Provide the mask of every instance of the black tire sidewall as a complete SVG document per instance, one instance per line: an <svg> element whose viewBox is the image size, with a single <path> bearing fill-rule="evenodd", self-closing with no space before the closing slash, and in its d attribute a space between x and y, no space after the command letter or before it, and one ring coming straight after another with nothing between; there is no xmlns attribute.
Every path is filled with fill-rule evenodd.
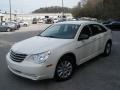
<svg viewBox="0 0 120 90"><path fill-rule="evenodd" d="M109 56L111 53L111 49L112 43L111 42L107 42L106 47L105 45L104 56ZM107 47L109 43L110 45L110 50L108 54L107 50Z"/></svg>
<svg viewBox="0 0 120 90"><path fill-rule="evenodd" d="M67 80L71 78L75 70L75 65L72 61L72 60L69 59L74 59L69 56L64 56L66 57L61 58L58 63L56 67L54 78L56 81L63 81ZM71 75L66 78L64 78L64 79L59 77L57 73L57 69L59 65L62 61L69 61L72 65L72 71Z"/></svg>
<svg viewBox="0 0 120 90"><path fill-rule="evenodd" d="M24 24L25 27L27 27L27 24Z"/></svg>

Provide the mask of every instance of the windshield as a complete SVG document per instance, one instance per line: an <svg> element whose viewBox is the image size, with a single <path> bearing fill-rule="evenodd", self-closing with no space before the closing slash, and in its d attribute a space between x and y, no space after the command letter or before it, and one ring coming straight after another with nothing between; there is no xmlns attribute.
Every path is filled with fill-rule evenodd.
<svg viewBox="0 0 120 90"><path fill-rule="evenodd" d="M45 31L40 34L41 37L47 37L54 38L67 39L74 39L75 36L80 26L81 25L75 24L58 24L51 26L45 30Z"/></svg>

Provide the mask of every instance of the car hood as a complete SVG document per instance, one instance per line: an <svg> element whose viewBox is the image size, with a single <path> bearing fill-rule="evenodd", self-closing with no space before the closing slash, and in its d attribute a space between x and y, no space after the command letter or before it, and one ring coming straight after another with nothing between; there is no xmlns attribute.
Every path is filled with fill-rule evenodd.
<svg viewBox="0 0 120 90"><path fill-rule="evenodd" d="M2 25L0 27L6 27L8 26Z"/></svg>
<svg viewBox="0 0 120 90"><path fill-rule="evenodd" d="M16 44L12 46L11 50L17 53L30 54L35 54L44 52L50 50L55 50L53 49L58 48L64 45L71 43L73 40L74 39L62 39L50 38L44 37L36 36L31 38L30 38L17 43Z"/></svg>

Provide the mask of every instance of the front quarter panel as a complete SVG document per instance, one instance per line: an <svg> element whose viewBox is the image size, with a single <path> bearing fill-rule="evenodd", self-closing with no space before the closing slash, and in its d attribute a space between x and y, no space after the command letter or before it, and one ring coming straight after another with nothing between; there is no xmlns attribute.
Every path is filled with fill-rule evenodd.
<svg viewBox="0 0 120 90"><path fill-rule="evenodd" d="M76 43L74 41L70 43L62 46L54 49L54 50L51 51L50 60L49 60L46 62L53 65L53 73L54 73L58 62L62 56L68 53L72 53L75 54L74 50L75 50Z"/></svg>

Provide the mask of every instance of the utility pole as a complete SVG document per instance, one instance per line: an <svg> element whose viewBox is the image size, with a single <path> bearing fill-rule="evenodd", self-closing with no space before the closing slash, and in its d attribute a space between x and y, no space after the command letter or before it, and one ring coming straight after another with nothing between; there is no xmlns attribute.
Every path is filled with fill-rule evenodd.
<svg viewBox="0 0 120 90"><path fill-rule="evenodd" d="M62 1L62 19L64 15L64 4L63 0Z"/></svg>
<svg viewBox="0 0 120 90"><path fill-rule="evenodd" d="M11 17L11 0L9 0L9 4L10 14L10 22L12 18Z"/></svg>

